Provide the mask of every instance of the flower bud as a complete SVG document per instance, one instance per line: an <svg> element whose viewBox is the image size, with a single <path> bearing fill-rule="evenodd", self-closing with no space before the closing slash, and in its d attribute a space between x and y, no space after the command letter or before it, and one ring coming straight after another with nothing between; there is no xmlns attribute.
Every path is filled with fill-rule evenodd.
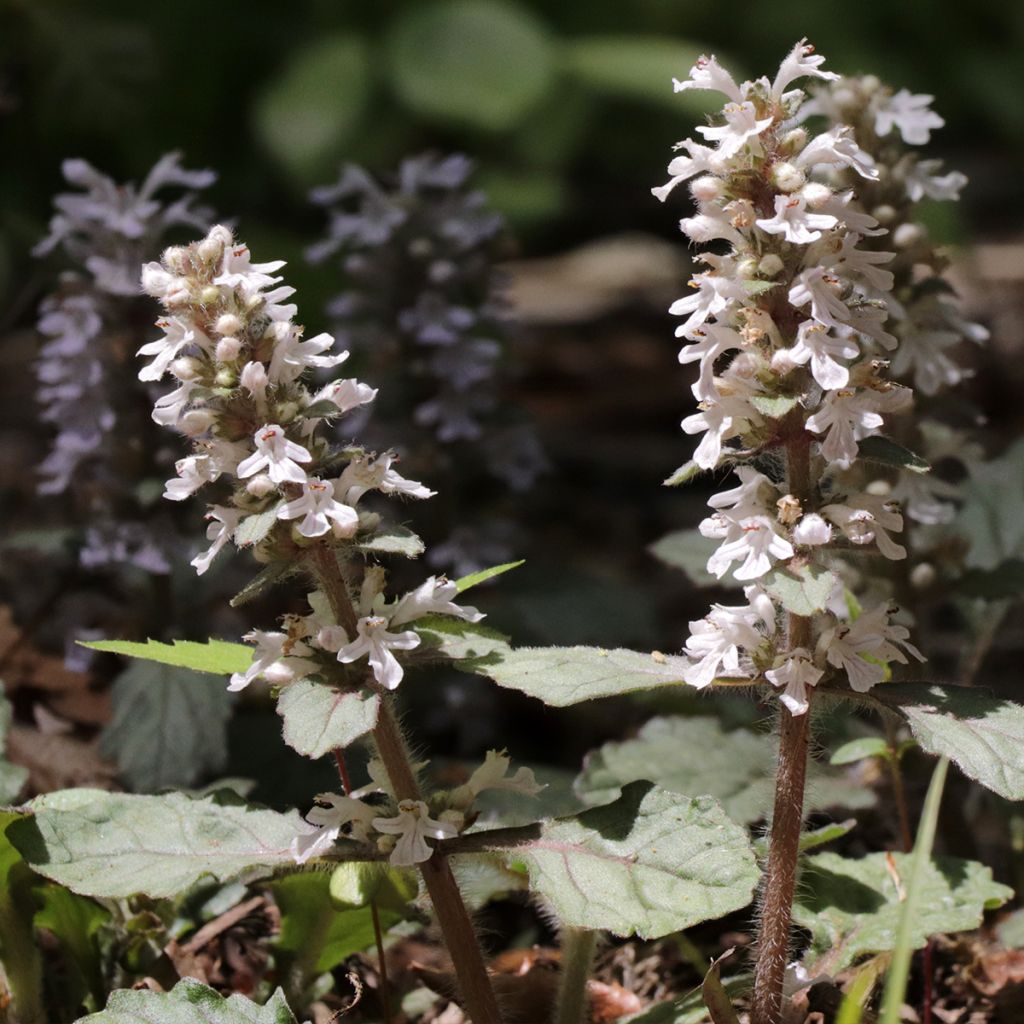
<svg viewBox="0 0 1024 1024"><path fill-rule="evenodd" d="M348 642L348 637L342 626L335 624L331 624L321 628L316 635L316 644L323 650L335 653Z"/></svg>
<svg viewBox="0 0 1024 1024"><path fill-rule="evenodd" d="M215 325L216 332L224 336L232 336L238 333L243 326L240 318L233 314L228 313L219 317Z"/></svg>
<svg viewBox="0 0 1024 1024"><path fill-rule="evenodd" d="M819 515L814 512L803 517L792 530L792 537L794 542L800 545L814 546L827 544L831 539L832 533L830 525Z"/></svg>
<svg viewBox="0 0 1024 1024"><path fill-rule="evenodd" d="M788 132L781 141L780 146L780 150L787 154L794 154L798 153L806 146L808 137L805 129L801 127L797 127Z"/></svg>
<svg viewBox="0 0 1024 1024"><path fill-rule="evenodd" d="M778 349L772 356L770 365L773 372L781 376L783 376L791 372L799 365L792 357L788 349Z"/></svg>
<svg viewBox="0 0 1024 1024"><path fill-rule="evenodd" d="M691 182L690 189L693 198L699 202L710 202L722 196L722 181L712 175L704 175L695 179Z"/></svg>
<svg viewBox="0 0 1024 1024"><path fill-rule="evenodd" d="M935 582L937 578L937 573L933 565L926 562L922 562L914 567L910 575L910 583L915 589L924 590L932 586Z"/></svg>
<svg viewBox="0 0 1024 1024"><path fill-rule="evenodd" d="M161 259L165 266L172 270L176 275L185 276L188 274L190 269L187 250L183 247L179 246L173 246L167 248L162 254Z"/></svg>
<svg viewBox="0 0 1024 1024"><path fill-rule="evenodd" d="M231 367L222 367L217 372L214 379L215 386L221 388L234 388L237 384L237 374Z"/></svg>
<svg viewBox="0 0 1024 1024"><path fill-rule="evenodd" d="M258 474L250 479L246 484L246 491L251 495L257 498L262 498L276 490L276 486L268 474Z"/></svg>
<svg viewBox="0 0 1024 1024"><path fill-rule="evenodd" d="M217 344L215 351L215 356L218 362L225 363L235 362L241 350L241 342L237 338L228 336L221 339Z"/></svg>
<svg viewBox="0 0 1024 1024"><path fill-rule="evenodd" d="M284 424L292 422L298 414L299 410L298 402L290 401L279 404L276 409L275 418L277 422Z"/></svg>
<svg viewBox="0 0 1024 1024"><path fill-rule="evenodd" d="M213 424L215 419L213 413L205 409L194 409L188 411L182 416L177 425L179 430L187 436L193 437L198 436L208 431Z"/></svg>
<svg viewBox="0 0 1024 1024"><path fill-rule="evenodd" d="M901 225L894 230L892 237L893 244L899 249L908 249L922 242L926 236L926 231L922 226L916 223L908 222Z"/></svg>
<svg viewBox="0 0 1024 1024"><path fill-rule="evenodd" d="M898 213L891 205L883 204L876 207L871 211L871 215L878 221L880 225L889 225L897 218Z"/></svg>
<svg viewBox="0 0 1024 1024"><path fill-rule="evenodd" d="M783 162L775 165L772 174L772 179L777 188L784 193L791 193L800 189L806 183L806 177L801 169L788 162Z"/></svg>
<svg viewBox="0 0 1024 1024"><path fill-rule="evenodd" d="M784 262L776 253L769 253L762 258L758 264L758 274L764 277L770 278L774 277L784 269Z"/></svg>
<svg viewBox="0 0 1024 1024"><path fill-rule="evenodd" d="M891 484L887 480L879 478L872 481L865 488L866 493L874 496L885 497L889 495L892 489Z"/></svg>
<svg viewBox="0 0 1024 1024"><path fill-rule="evenodd" d="M257 361L249 361L243 369L240 378L240 384L254 397L264 397L269 380L263 363Z"/></svg>
<svg viewBox="0 0 1024 1024"><path fill-rule="evenodd" d="M184 356L173 360L169 367L172 374L181 381L187 381L196 379L201 374L203 363L199 360L190 356Z"/></svg>
<svg viewBox="0 0 1024 1024"><path fill-rule="evenodd" d="M809 182L802 188L801 195L809 208L814 209L818 208L831 199L833 195L832 190L823 184L815 182Z"/></svg>
<svg viewBox="0 0 1024 1024"><path fill-rule="evenodd" d="M747 280L752 279L757 276L759 268L759 263L756 257L751 256L741 259L736 265L736 273L742 279Z"/></svg>
<svg viewBox="0 0 1024 1024"><path fill-rule="evenodd" d="M202 289L199 295L199 300L202 305L212 305L218 302L221 297L221 293L219 287L212 285L208 285Z"/></svg>

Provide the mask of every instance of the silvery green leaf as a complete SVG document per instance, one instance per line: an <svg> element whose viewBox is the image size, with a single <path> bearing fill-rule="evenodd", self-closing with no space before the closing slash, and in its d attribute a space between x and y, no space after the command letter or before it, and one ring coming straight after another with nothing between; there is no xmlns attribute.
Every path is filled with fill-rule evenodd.
<svg viewBox="0 0 1024 1024"><path fill-rule="evenodd" d="M344 748L373 729L376 725L380 699L377 695L340 691L329 685L310 678L302 678L283 688L277 700L277 712L283 719L283 731L285 742L299 753L312 758L319 758L338 748Z"/></svg>

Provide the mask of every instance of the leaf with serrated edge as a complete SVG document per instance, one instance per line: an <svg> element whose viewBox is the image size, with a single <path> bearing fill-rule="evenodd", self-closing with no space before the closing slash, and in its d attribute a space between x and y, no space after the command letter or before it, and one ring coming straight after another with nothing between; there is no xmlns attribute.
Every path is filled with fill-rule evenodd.
<svg viewBox="0 0 1024 1024"><path fill-rule="evenodd" d="M365 553L382 554L395 554L410 558L416 558L424 552L425 548L424 542L413 532L405 527L397 526L387 526L380 529L372 536L358 542L356 546L361 551Z"/></svg>
<svg viewBox="0 0 1024 1024"><path fill-rule="evenodd" d="M146 989L130 990L121 989L111 993L106 1009L79 1019L75 1024L297 1024L296 1018L287 1005L282 991L278 988L263 1006L237 993L226 998L215 990L192 978L184 978L169 992L157 992Z"/></svg>
<svg viewBox="0 0 1024 1024"><path fill-rule="evenodd" d="M276 583L281 581L292 573L295 568L291 562L275 562L266 566L240 591L230 600L231 607L237 608L259 596Z"/></svg>
<svg viewBox="0 0 1024 1024"><path fill-rule="evenodd" d="M694 584L700 586L721 586L719 582L706 568L708 560L718 546L718 541L705 537L696 530L679 530L673 531L650 544L647 549L651 554L670 567L681 569Z"/></svg>
<svg viewBox="0 0 1024 1024"><path fill-rule="evenodd" d="M296 812L284 814L243 804L233 793L222 791L196 800L178 792L152 796L112 793L89 789L74 789L39 796L29 804L34 816L13 822L7 835L34 871L83 895L120 898L142 893L158 899L176 896L208 877L224 882L244 875L263 874L294 864L289 848L293 836L308 829Z"/></svg>
<svg viewBox="0 0 1024 1024"><path fill-rule="evenodd" d="M994 696L979 688L921 683L901 683L878 686L871 691L871 696L904 716L922 749L932 754L948 756L964 774L1009 800L1024 800L1024 705Z"/></svg>
<svg viewBox="0 0 1024 1024"><path fill-rule="evenodd" d="M253 648L241 644L212 639L206 642L200 642L176 640L169 644L151 640L140 642L110 640L88 641L76 641L82 646L95 650L213 674L222 675L245 671L252 662Z"/></svg>
<svg viewBox="0 0 1024 1024"><path fill-rule="evenodd" d="M524 864L530 877L530 889L548 900L562 924L654 939L747 906L760 876L745 829L731 821L711 797L684 798L643 781L626 786L621 797L612 804L582 812L579 816L540 823L538 835L507 851L509 861Z"/></svg>
<svg viewBox="0 0 1024 1024"><path fill-rule="evenodd" d="M267 537L277 522L277 513L284 503L279 501L264 511L248 516L241 520L234 533L233 540L238 547L245 547L257 544Z"/></svg>
<svg viewBox="0 0 1024 1024"><path fill-rule="evenodd" d="M814 564L806 564L801 566L777 567L766 576L763 584L765 591L788 611L798 616L810 616L825 609L827 601L838 579L832 572Z"/></svg>
<svg viewBox="0 0 1024 1024"><path fill-rule="evenodd" d="M478 571L462 577L455 581L457 593L461 593L483 582L517 568L524 564L525 560L522 559Z"/></svg>
<svg viewBox="0 0 1024 1024"><path fill-rule="evenodd" d="M286 743L302 755L318 759L337 748L344 748L373 729L376 725L380 698L372 694L365 695L355 692L341 692L326 684L304 677L283 688L277 702L277 712L283 719L283 732Z"/></svg>
<svg viewBox="0 0 1024 1024"><path fill-rule="evenodd" d="M893 875L905 880L910 870L911 855L875 853L860 859L848 859L832 853L822 853L808 859L801 876L799 901L794 908L794 922L812 932L812 944L804 966L834 974L846 968L863 955L893 950L902 906L901 895ZM1013 895L1009 888L993 881L990 868L974 862L939 856L927 865L924 892L914 937L915 949L924 946L931 935L977 928L984 910L1000 906Z"/></svg>

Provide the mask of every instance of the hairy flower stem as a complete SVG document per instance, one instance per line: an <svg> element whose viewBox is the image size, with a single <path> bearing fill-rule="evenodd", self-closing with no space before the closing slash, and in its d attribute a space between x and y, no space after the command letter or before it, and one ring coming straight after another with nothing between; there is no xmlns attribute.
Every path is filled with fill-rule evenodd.
<svg viewBox="0 0 1024 1024"><path fill-rule="evenodd" d="M566 927L562 929L560 945L561 973L553 1024L582 1024L589 1019L587 987L597 943L598 933L592 929Z"/></svg>
<svg viewBox="0 0 1024 1024"><path fill-rule="evenodd" d="M780 714L778 767L768 857L764 877L751 1020L752 1024L780 1024L782 1008L784 975L789 956L792 910L798 861L809 745L809 712L795 716L782 707ZM789 492L803 502L810 492L809 436L802 431L786 446ZM788 645L790 650L814 647L812 618L789 614L788 619Z"/></svg>
<svg viewBox="0 0 1024 1024"><path fill-rule="evenodd" d="M501 1024L501 1019L475 930L446 856L438 849L430 859L418 865L431 900L455 971L464 1006L474 1024ZM420 800L422 795L403 735L387 695L383 693L373 739L397 800ZM311 556L311 564L319 585L327 596L337 621L354 635L356 618L347 588L334 553L319 545Z"/></svg>

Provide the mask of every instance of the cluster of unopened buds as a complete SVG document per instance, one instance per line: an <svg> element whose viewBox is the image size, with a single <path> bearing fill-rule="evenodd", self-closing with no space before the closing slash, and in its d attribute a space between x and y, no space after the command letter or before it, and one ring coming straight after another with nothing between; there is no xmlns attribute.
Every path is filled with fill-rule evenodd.
<svg viewBox="0 0 1024 1024"><path fill-rule="evenodd" d="M152 418L192 439L194 452L177 463L177 476L166 483L165 498L181 502L206 485L220 483L226 499L209 507L208 549L192 561L202 575L229 541L252 549L258 561L299 566L316 545L345 561L380 531L381 517L359 506L367 492L426 499L434 492L398 474L393 454L371 455L355 447L336 450L316 433L319 426L373 400L377 391L354 379L339 379L311 394L303 380L308 371L334 369L346 359L347 353L331 354L335 339L324 333L306 341L289 298L294 291L274 275L284 263L253 264L246 246L236 242L228 228L217 226L200 242L167 250L161 262L144 266L142 288L164 304L163 336L139 349L150 360L138 376L153 382L171 374L178 386L157 400ZM454 603L456 584L433 575L413 591L389 601L385 596L385 570L371 563L364 568L359 593L353 596L354 633L339 623L326 595L319 589L309 594L310 615L286 617L282 631L253 630L245 638L256 646L251 666L231 677L229 689L239 691L261 678L278 689L309 675L352 685L342 667L366 660L375 687L392 692L402 681L405 669L396 654L418 648L421 636L407 626L427 616L441 615L477 622L482 614ZM394 864L416 863L431 855L424 838L455 835L454 803L440 823L430 818L422 801L403 801L392 819L350 797L325 797L332 810L314 810L311 821L324 826L311 846L304 838L295 847L300 860L326 848L347 824L353 838L366 839L370 829L399 838L391 851ZM491 757L469 782L478 789L512 785L535 792L532 776L493 777L495 761Z"/></svg>
<svg viewBox="0 0 1024 1024"><path fill-rule="evenodd" d="M864 691L887 677L886 662L920 656L886 605L854 615L838 574L828 600L813 613L815 644L793 647L779 623L777 573L800 580L819 570L827 572L830 549L858 550L900 560L907 551L890 536L904 528L899 505L847 484L845 472L858 460L862 441L880 432L888 416L908 410L912 392L885 377L889 354L898 341L885 327L893 275L885 266L893 255L859 244L886 231L858 205L850 188L835 189L829 178L839 169L871 182L879 174L874 162L842 123L814 135L803 125L805 92L789 87L799 78L836 79L803 40L784 59L775 78L737 84L714 57L702 57L675 90L704 89L723 93L729 100L710 126L697 128L705 142L686 139L669 167L670 181L653 192L661 201L687 180L699 212L681 221L682 231L696 244L716 243L716 251L697 256L708 267L689 282L694 293L674 303L671 312L688 317L675 332L686 340L679 361L700 363L693 392L701 410L682 421L685 433L703 433L692 460L701 471L734 464L741 484L710 499L713 514L700 525L701 533L722 542L707 564L710 573L746 583L744 606L715 606L705 618L692 624L685 650L693 662L686 681L703 688L719 677L767 678L793 714L806 713L808 689L837 669L855 690Z"/></svg>

